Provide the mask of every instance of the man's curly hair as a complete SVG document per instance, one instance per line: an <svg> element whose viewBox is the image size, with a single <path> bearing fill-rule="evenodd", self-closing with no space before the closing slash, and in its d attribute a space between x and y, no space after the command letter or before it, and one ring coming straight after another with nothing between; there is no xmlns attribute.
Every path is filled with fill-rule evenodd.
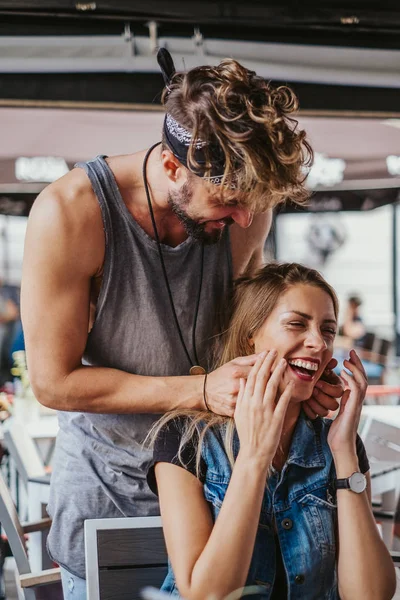
<svg viewBox="0 0 400 600"><path fill-rule="evenodd" d="M299 129L297 120L291 116L298 108L298 99L288 86L275 87L233 59L225 59L217 66L203 66L194 68L185 73L179 72L175 74L168 88L164 90L163 101L166 111L192 134L192 142L188 152L188 168L195 170L198 166L194 157L194 142L200 139L220 146L225 156L225 170L220 188L221 201L225 203L234 200L253 210L264 211L287 199L300 204L307 200L309 193L304 184L306 175L303 167L311 166L313 155L312 150L306 139L306 132ZM205 146L207 165L205 177L210 175L212 157Z"/></svg>

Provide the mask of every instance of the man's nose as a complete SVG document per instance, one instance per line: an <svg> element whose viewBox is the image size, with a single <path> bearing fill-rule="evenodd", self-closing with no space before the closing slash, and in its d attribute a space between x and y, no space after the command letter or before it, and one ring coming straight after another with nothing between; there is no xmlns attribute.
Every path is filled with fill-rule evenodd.
<svg viewBox="0 0 400 600"><path fill-rule="evenodd" d="M247 228L251 225L253 218L254 214L249 210L243 209L238 209L232 213L231 217L239 226L243 228Z"/></svg>

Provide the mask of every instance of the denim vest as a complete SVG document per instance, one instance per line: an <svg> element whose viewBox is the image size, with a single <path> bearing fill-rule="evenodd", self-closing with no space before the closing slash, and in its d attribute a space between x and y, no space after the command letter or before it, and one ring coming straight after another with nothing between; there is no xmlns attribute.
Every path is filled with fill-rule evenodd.
<svg viewBox="0 0 400 600"><path fill-rule="evenodd" d="M336 546L335 533L337 525L337 508L333 482L336 476L333 459L327 440L331 420L318 418L312 422L301 412L293 436L288 458L281 472L273 471L266 485L254 549L246 586L258 586L257 592L248 597L269 600L274 585L276 557L275 536L278 537L288 583L288 600L339 600L336 566ZM223 445L223 436L220 428L207 431L202 453L207 466L206 478L204 484L204 494L212 510L214 522L218 515L228 487L232 470ZM171 567L162 588L172 595L179 595ZM237 436L234 443L234 450L237 455L239 446Z"/></svg>

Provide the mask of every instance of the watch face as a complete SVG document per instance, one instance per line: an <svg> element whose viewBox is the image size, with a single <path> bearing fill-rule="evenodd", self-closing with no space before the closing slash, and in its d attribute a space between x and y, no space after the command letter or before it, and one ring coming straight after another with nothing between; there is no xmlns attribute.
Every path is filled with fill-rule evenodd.
<svg viewBox="0 0 400 600"><path fill-rule="evenodd" d="M350 489L354 492L358 493L362 493L365 490L366 486L366 476L359 472L356 472L351 475L349 479Z"/></svg>

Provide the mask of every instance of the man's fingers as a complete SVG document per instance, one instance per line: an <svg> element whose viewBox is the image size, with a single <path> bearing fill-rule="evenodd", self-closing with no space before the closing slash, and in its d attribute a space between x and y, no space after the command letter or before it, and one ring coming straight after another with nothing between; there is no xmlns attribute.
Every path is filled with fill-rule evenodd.
<svg viewBox="0 0 400 600"><path fill-rule="evenodd" d="M333 398L338 398L342 396L343 392L343 387L338 376L335 375L337 383L335 384L329 383L325 381L319 380L316 382L315 387L318 391L323 392L324 394Z"/></svg>
<svg viewBox="0 0 400 600"><path fill-rule="evenodd" d="M326 368L322 374L319 380L319 381L324 382L326 382L331 385L340 385L340 381L338 376L334 371L327 368Z"/></svg>
<svg viewBox="0 0 400 600"><path fill-rule="evenodd" d="M320 416L326 417L329 413L329 409L326 408L315 400L312 396L307 402L308 405L315 415Z"/></svg>
<svg viewBox="0 0 400 600"><path fill-rule="evenodd" d="M335 411L338 408L339 404L336 399L329 394L327 394L320 388L315 387L313 391L312 397L323 409ZM343 394L343 388L341 385L341 391Z"/></svg>
<svg viewBox="0 0 400 600"><path fill-rule="evenodd" d="M302 403L302 407L306 415L309 419L314 420L316 419L318 415L309 407L309 401L305 401Z"/></svg>
<svg viewBox="0 0 400 600"><path fill-rule="evenodd" d="M236 365L241 366L251 366L255 364L260 355L265 353L256 353L258 354L247 355L249 356L238 357L232 360L231 362Z"/></svg>
<svg viewBox="0 0 400 600"><path fill-rule="evenodd" d="M331 371L336 367L338 363L337 359L333 358L331 358L331 359L328 363L325 369L325 371Z"/></svg>

